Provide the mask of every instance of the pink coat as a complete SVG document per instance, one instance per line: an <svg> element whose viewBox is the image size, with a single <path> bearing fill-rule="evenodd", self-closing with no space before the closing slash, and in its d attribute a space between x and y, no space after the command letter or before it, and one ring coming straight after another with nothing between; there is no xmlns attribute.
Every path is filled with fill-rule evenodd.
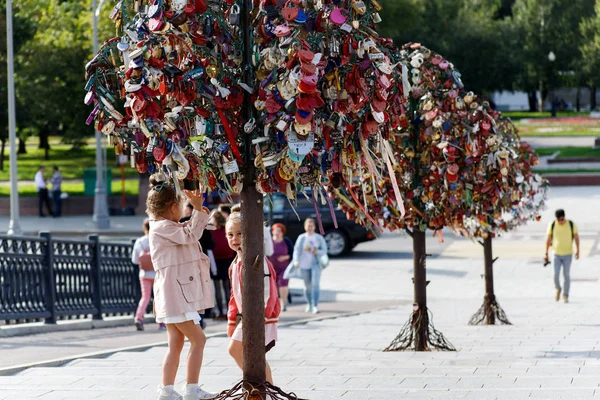
<svg viewBox="0 0 600 400"><path fill-rule="evenodd" d="M156 274L154 285L154 300L156 317L163 318L180 316L188 312L201 311L214 306L209 259L201 250L199 240L208 222L208 215L194 210L189 221L182 224L167 220L150 221L149 241L151 256Z"/></svg>

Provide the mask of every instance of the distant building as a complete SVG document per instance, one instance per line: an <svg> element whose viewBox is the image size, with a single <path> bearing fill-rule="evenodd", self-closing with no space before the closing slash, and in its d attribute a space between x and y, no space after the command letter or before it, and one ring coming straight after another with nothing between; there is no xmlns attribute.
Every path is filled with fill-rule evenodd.
<svg viewBox="0 0 600 400"><path fill-rule="evenodd" d="M526 92L520 92L501 91L493 93L491 98L499 111L529 111L528 97ZM577 106L577 88L561 88L556 90L555 95L560 110L576 110ZM590 88L581 88L579 95L581 111L590 111ZM551 111L551 94L544 99L544 111ZM600 106L600 90L596 91L596 101L597 107ZM538 99L539 99L539 92L535 92Z"/></svg>

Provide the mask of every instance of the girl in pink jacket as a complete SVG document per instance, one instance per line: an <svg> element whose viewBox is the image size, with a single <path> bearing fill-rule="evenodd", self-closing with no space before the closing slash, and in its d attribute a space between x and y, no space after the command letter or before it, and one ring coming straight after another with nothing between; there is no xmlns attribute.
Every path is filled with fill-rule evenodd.
<svg viewBox="0 0 600 400"><path fill-rule="evenodd" d="M242 314L242 284L241 217L238 209L232 207L232 213L227 220L226 231L228 243L232 250L237 251L237 256L231 266L229 271L231 286L231 294L228 311L228 336L232 338L229 347L229 352L240 368L243 368L242 329L242 323L237 323L238 314ZM267 353L274 346L277 339L277 324L279 315L281 311L281 305L278 298L275 269L265 257L264 262L264 272L265 276L264 285L265 317L265 344ZM271 369L267 361L266 366L266 379L269 383L273 384Z"/></svg>
<svg viewBox="0 0 600 400"><path fill-rule="evenodd" d="M182 224L178 222L182 214L182 202L175 189L163 174L155 174L150 179L151 188L147 200L147 212L151 215L150 225L149 244L151 256L156 273L154 285L154 303L157 322L166 324L168 337L168 350L163 363L162 383L158 389L158 400L195 400L215 397L198 387L199 376L206 338L199 324L200 320L199 311L213 307L213 296L210 275L210 260L202 252L198 241L202 235L209 219L208 210L202 206L202 190L185 192L194 209L190 220ZM187 361L187 385L183 397L173 389L185 337L189 340L191 345Z"/></svg>

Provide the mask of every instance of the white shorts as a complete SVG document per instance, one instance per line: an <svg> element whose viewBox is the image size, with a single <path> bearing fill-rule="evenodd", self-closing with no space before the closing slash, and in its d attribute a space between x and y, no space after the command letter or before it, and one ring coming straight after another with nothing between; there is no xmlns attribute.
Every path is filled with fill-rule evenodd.
<svg viewBox="0 0 600 400"><path fill-rule="evenodd" d="M188 321L194 321L194 324L200 324L201 318L198 312L187 312L178 316L174 316L161 318L156 318L156 323L162 323L169 324L182 323Z"/></svg>

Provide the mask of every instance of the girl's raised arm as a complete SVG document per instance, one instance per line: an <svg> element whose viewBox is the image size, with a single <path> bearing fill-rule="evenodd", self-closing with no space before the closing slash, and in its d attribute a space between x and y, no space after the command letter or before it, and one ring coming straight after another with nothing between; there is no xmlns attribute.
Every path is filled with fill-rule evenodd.
<svg viewBox="0 0 600 400"><path fill-rule="evenodd" d="M207 213L194 210L189 221L185 224L179 224L175 223L165 226L161 229L154 232L155 235L160 237L166 241L176 245L193 244L198 242L209 221L209 216Z"/></svg>

